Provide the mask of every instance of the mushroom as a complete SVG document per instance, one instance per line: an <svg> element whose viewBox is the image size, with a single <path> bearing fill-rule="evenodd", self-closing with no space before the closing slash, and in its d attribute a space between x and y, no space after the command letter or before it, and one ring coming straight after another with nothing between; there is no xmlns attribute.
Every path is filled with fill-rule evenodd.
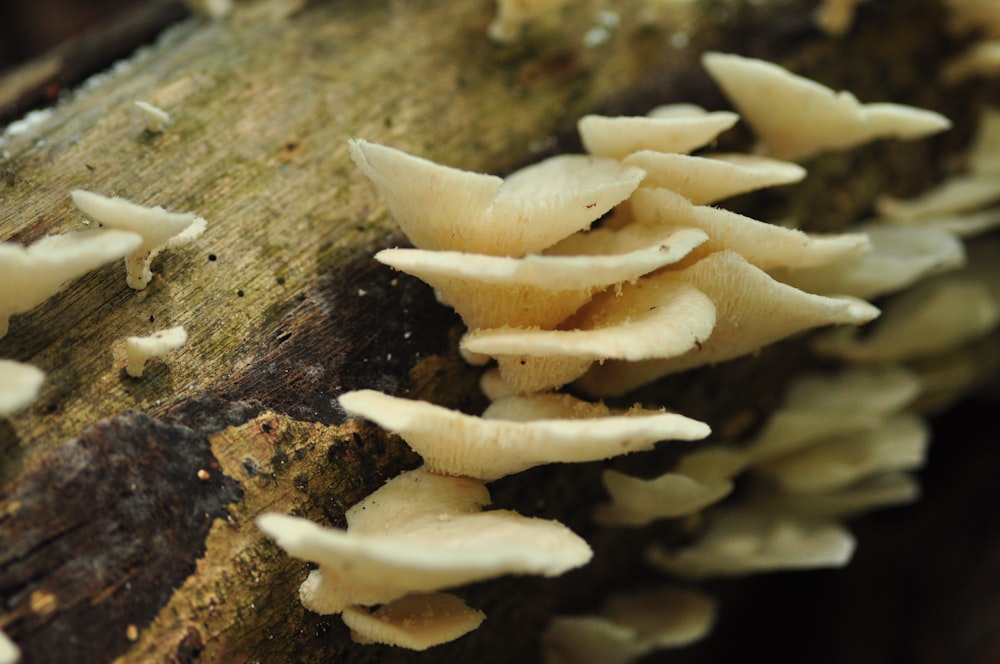
<svg viewBox="0 0 1000 664"><path fill-rule="evenodd" d="M127 360L126 373L130 376L138 378L143 375L145 363L148 359L162 356L171 351L181 347L187 342L187 333L181 325L159 331L147 337L131 336L126 339L126 348Z"/></svg>
<svg viewBox="0 0 1000 664"><path fill-rule="evenodd" d="M15 664L19 661L20 655L20 651L16 644L12 641L0 629L0 664Z"/></svg>
<svg viewBox="0 0 1000 664"><path fill-rule="evenodd" d="M356 139L350 141L350 152L356 164L370 178L385 200L395 220L413 244L420 249L461 251L494 255L517 256L540 251L572 233L587 227L634 191L645 174L641 169L612 160L576 155L556 156L512 173L504 179L443 166L382 145Z"/></svg>
<svg viewBox="0 0 1000 664"><path fill-rule="evenodd" d="M687 646L703 638L711 629L715 619L716 607L712 598L696 590L677 587L668 587L645 591L620 594L611 598L599 615L571 616L558 616L552 619L543 636L544 660L545 664L630 664L657 650Z"/></svg>
<svg viewBox="0 0 1000 664"><path fill-rule="evenodd" d="M424 402L398 398L370 390L343 393L339 398L341 406L351 414L362 416L401 436L423 459L428 472L464 476L490 481L539 465L557 462L571 463L598 460L651 448L659 440L699 440L711 432L707 425L680 415L657 411L633 410L624 415L613 415L602 406L583 415L581 419L557 419L550 410L539 420L532 413L513 419L493 419L495 412L510 418L511 408L498 402L480 418ZM580 413L579 400L561 402L562 418Z"/></svg>
<svg viewBox="0 0 1000 664"><path fill-rule="evenodd" d="M323 614L339 613L353 605L386 604L412 593L425 593L509 574L537 574L554 577L588 562L592 554L588 545L559 522L528 518L507 510L479 511L491 501L484 485L472 479L438 476L419 468L396 477L347 511L348 531L325 528L306 519L276 514L260 515L257 525L292 556L319 564L300 587L300 596L306 608Z"/></svg>
<svg viewBox="0 0 1000 664"><path fill-rule="evenodd" d="M58 292L65 283L109 262L119 259L137 248L143 240L138 234L114 230L93 230L47 236L27 248L14 243L0 243L0 339L7 334L10 315L28 311Z"/></svg>
<svg viewBox="0 0 1000 664"><path fill-rule="evenodd" d="M135 101L134 105L142 111L146 118L148 131L154 133L162 132L165 127L170 123L170 115L165 111L153 105L143 101Z"/></svg>
<svg viewBox="0 0 1000 664"><path fill-rule="evenodd" d="M661 113L655 116L623 116L611 117L596 115L587 115L580 119L577 126L584 147L589 154L599 157L622 159L632 153L642 150L649 150L666 153L686 153L710 143L723 131L733 126L739 118L736 114L724 111L708 112L693 107L680 112Z"/></svg>
<svg viewBox="0 0 1000 664"><path fill-rule="evenodd" d="M485 614L469 607L458 597L445 593L419 593L405 596L371 611L359 606L346 607L342 613L342 619L351 631L352 640L361 644L380 643L421 651L433 646L452 641L477 628L485 618Z"/></svg>
<svg viewBox="0 0 1000 664"><path fill-rule="evenodd" d="M106 227L132 232L141 236L142 242L137 248L126 256L127 283L132 289L141 290L147 286L153 275L150 269L151 262L164 248L181 246L199 238L206 228L206 221L191 213L169 213L161 207L145 207L120 198L111 198L83 190L73 190L72 197L74 204L88 217Z"/></svg>
<svg viewBox="0 0 1000 664"><path fill-rule="evenodd" d="M780 66L765 61L728 54L709 52L702 56L703 65L760 138L768 154L777 158L800 161L825 151L850 148L883 137L910 139L925 137L949 128L951 124L947 118L931 111L890 103L861 104L854 95L846 91L837 92L814 81L793 74Z"/></svg>
<svg viewBox="0 0 1000 664"><path fill-rule="evenodd" d="M952 176L936 187L926 191L910 200L899 200L889 196L881 196L876 202L876 208L879 214L886 219L898 222L914 222L918 220L957 213L966 212L1000 201L1000 183L995 173L973 173Z"/></svg>
<svg viewBox="0 0 1000 664"><path fill-rule="evenodd" d="M671 358L628 363L613 360L594 366L576 385L593 397L620 394L663 376L690 368L720 362L753 352L771 343L807 329L830 324L862 324L876 318L878 309L864 301L849 297L824 297L804 292L776 281L734 252L725 251L713 254L682 270L670 273L669 277L689 284L708 296L716 308L716 325L709 338L703 343L684 353Z"/></svg>
<svg viewBox="0 0 1000 664"><path fill-rule="evenodd" d="M908 474L900 472L881 473L832 492L798 493L793 494L777 490L773 487L762 489L758 487L748 500L753 504L775 511L790 513L802 518L823 520L850 517L873 509L910 503L918 499L920 492L919 483Z"/></svg>
<svg viewBox="0 0 1000 664"><path fill-rule="evenodd" d="M35 402L44 379L46 375L41 370L31 365L5 359L0 359L0 417L6 417L23 409Z"/></svg>
<svg viewBox="0 0 1000 664"><path fill-rule="evenodd" d="M733 153L697 156L659 152L651 150L641 150L628 155L622 159L623 163L642 168L647 174L641 186L668 189L682 195L696 205L704 205L739 194L767 187L798 182L806 176L806 170L796 164L758 156Z"/></svg>

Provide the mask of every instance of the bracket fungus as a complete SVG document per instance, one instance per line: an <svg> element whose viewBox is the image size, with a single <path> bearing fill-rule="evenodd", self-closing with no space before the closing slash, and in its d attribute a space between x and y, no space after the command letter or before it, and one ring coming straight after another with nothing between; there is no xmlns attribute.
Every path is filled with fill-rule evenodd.
<svg viewBox="0 0 1000 664"><path fill-rule="evenodd" d="M88 230L48 236L27 247L12 243L0 243L0 339L7 334L10 315L25 312L40 304L60 290L65 283L105 264L121 258L137 248L143 240L135 233L113 230Z"/></svg>
<svg viewBox="0 0 1000 664"><path fill-rule="evenodd" d="M5 359L0 359L0 417L5 417L26 408L37 400L38 394L45 377L44 372L31 365Z"/></svg>
<svg viewBox="0 0 1000 664"><path fill-rule="evenodd" d="M663 153L686 153L709 144L722 132L732 127L739 119L739 115L724 111L708 112L696 108L687 112L672 113L656 116L625 116L611 117L596 115L587 115L579 120L577 126L585 150L591 155L613 159L622 159L631 154L643 150L650 150Z"/></svg>
<svg viewBox="0 0 1000 664"><path fill-rule="evenodd" d="M112 198L82 190L74 190L71 195L76 207L92 220L106 227L127 231L141 236L141 244L125 257L127 282L132 289L141 290L147 286L153 275L150 268L153 259L165 248L182 246L200 237L206 228L206 221L192 213L170 213L158 206L152 208L136 204L120 198Z"/></svg>
<svg viewBox="0 0 1000 664"><path fill-rule="evenodd" d="M447 593L414 593L383 605L372 611L359 606L349 606L342 611L342 619L351 631L352 640L358 643L378 643L398 646L417 651L454 640L477 628L485 618L485 614L469 607L459 598Z"/></svg>
<svg viewBox="0 0 1000 664"><path fill-rule="evenodd" d="M160 357L171 351L181 347L187 342L187 333L181 325L159 331L147 337L131 336L126 339L126 349L127 361L126 372L129 376L137 378L142 377L146 361L152 358Z"/></svg>

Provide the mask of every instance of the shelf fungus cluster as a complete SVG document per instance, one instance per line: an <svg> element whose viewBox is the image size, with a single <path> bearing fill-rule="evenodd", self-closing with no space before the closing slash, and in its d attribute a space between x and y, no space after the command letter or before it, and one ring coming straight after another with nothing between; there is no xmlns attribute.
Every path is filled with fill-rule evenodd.
<svg viewBox="0 0 1000 664"><path fill-rule="evenodd" d="M275 514L262 517L259 525L293 556L319 564L300 588L305 606L324 613L342 613L356 640L422 649L457 637L477 626L484 616L441 590L506 573L559 574L588 562L588 545L559 524L501 511L480 511L490 500L483 483L545 463L595 461L650 448L659 441L704 439L708 426L675 413L634 407L624 413L556 391L566 385L591 397L616 396L668 374L736 358L805 330L834 325L860 326L880 315L864 298L901 288L924 274L962 261L961 242L939 244L919 233L905 235L906 256L879 236L897 228L818 236L760 221L712 205L728 196L803 179L805 169L772 156L802 158L881 137L919 137L944 129L949 121L928 111L888 104L866 105L767 63L715 53L704 56L705 66L758 133L767 156L700 152L740 119L735 113L681 105L659 107L645 117L586 116L577 125L587 154L555 156L501 178L459 170L360 139L350 141L350 153L415 247L381 250L375 260L426 281L468 326L459 348L471 364L488 365L480 384L493 404L479 417L368 390L340 395L342 408L399 434L425 461L421 468L398 477L348 511L346 532ZM738 475L754 479L753 499L710 509L703 530L683 549L650 548L648 561L678 577L692 577L845 564L855 544L839 521L841 515L913 498L916 489L903 472L921 462L927 434L918 417L898 413L915 397L911 374L862 370L801 383L759 439L741 447L703 446L685 455L671 473L646 481L608 469L603 480L612 500L595 512L597 521L610 527L639 527L652 521L698 514L729 496ZM631 662L653 650L692 642L711 629L713 600L690 588L670 588L613 598L600 615L556 618L544 638L549 662ZM891 285L877 284L884 262L903 264ZM773 99L783 99L796 113L774 116ZM852 279L869 286L849 292L838 285Z"/></svg>

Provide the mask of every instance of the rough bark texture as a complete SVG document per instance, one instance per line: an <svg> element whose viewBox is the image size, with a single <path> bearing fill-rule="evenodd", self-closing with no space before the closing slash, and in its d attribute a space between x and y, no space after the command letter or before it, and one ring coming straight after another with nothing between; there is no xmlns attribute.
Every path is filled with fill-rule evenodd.
<svg viewBox="0 0 1000 664"><path fill-rule="evenodd" d="M0 424L0 625L22 646L26 662L534 662L538 634L551 612L590 609L612 588L649 582L639 562L640 543L671 532L669 526L622 534L595 528L588 507L601 498L598 465L539 468L491 485L496 504L563 520L595 544L595 564L560 580L510 579L470 586L462 594L490 617L478 632L424 654L352 644L340 619L305 612L296 596L307 566L288 558L257 531L252 520L264 510L292 513L343 526L343 510L419 459L396 438L345 418L334 398L344 390L369 387L475 411L482 407L474 373L454 353L459 320L435 303L429 288L372 262L372 251L404 242L371 188L347 157L346 138L361 136L456 166L500 174L549 152L574 148L574 120L585 112L643 112L658 102L689 101L720 109L725 103L696 63L706 47L768 57L870 100L888 99L940 109L957 121L952 134L923 144L881 144L811 164L812 177L797 190L739 202L764 214L793 213L813 228L839 228L865 215L878 192L912 193L948 170L947 160L969 137L974 110L991 92L983 85L942 92L928 75L957 45L941 32L942 15L936 3L867 3L856 30L842 43L813 29L807 3L703 3L691 23L638 26L631 18L643 2L620 2L623 23L603 46L581 46L598 4L573 9L562 26L541 26L516 47L498 47L484 40L491 2L261 0L243 5L226 21L180 23L125 70L81 89L30 132L3 140L0 238L24 243L82 225L67 193L78 187L206 217L210 229L195 245L162 254L146 291L129 290L120 264L90 273L39 308L14 318L0 355L38 365L49 374L38 404ZM942 595L951 615L972 616L938 638L921 633L942 613L929 601L903 616L898 598L881 604L893 617L872 618L855 597L828 597L869 587L904 537L848 577L797 575L783 587L769 578L717 588L733 606L720 625L723 638L662 661L731 661L735 643L796 657L811 632L745 622L739 608L760 614L760 594L791 598L773 608L775 619L819 625L811 661L842 661L852 654L879 653L865 661L935 661L957 650L987 662L1000 640L983 610L1000 594L970 598L953 585ZM738 439L777 403L785 380L812 360L792 344L709 371L692 372L641 394L711 423L719 439ZM141 381L124 375L124 336L184 324L191 338L182 351L149 365ZM964 523L891 520L863 523L862 543L884 524L911 533L913 543L939 536L955 546L998 552L996 536L974 536ZM966 491L928 504L949 514L997 496L987 482L969 482ZM149 135L131 104L136 98L158 104L173 115L167 132ZM918 577L941 573L920 560L888 590L929 597ZM996 454L984 451L939 473L944 487L957 483L967 467L997 467ZM893 623L892 640L857 629L857 615ZM621 463L661 467L670 450ZM971 562L995 578L997 566L982 555ZM678 29L691 40L687 49L667 45ZM806 601L818 603L816 610L788 611ZM811 586L807 599L787 586Z"/></svg>

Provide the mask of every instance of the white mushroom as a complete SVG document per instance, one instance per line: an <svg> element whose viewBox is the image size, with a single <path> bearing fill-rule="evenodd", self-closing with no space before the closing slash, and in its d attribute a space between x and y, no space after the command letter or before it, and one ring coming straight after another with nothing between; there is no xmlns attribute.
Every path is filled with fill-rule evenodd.
<svg viewBox="0 0 1000 664"><path fill-rule="evenodd" d="M148 131L155 133L161 132L170 123L170 116L165 110L143 101L135 101L134 105L144 113L147 123L146 127Z"/></svg>
<svg viewBox="0 0 1000 664"><path fill-rule="evenodd" d="M348 531L324 528L305 519L269 513L258 518L257 525L292 556L319 564L299 589L304 606L321 614L338 613L353 605L372 605L389 603L411 593L425 593L509 574L536 574L554 577L588 562L592 554L588 545L558 522L528 518L506 510L480 511L491 499L483 484L467 478L443 477L418 469L398 476L347 511Z"/></svg>
<svg viewBox="0 0 1000 664"><path fill-rule="evenodd" d="M477 628L485 618L485 614L469 607L459 598L447 593L410 594L371 611L358 606L346 607L342 613L343 622L350 628L352 639L357 643L381 643L421 651L433 646L452 641Z"/></svg>
<svg viewBox="0 0 1000 664"><path fill-rule="evenodd" d="M5 359L0 359L0 417L5 417L26 408L37 400L39 391L46 375L39 369L31 365Z"/></svg>
<svg viewBox="0 0 1000 664"><path fill-rule="evenodd" d="M153 276L150 267L152 261L163 248L181 246L199 237L206 229L206 221L191 213L170 213L158 206L152 208L136 204L120 198L111 198L83 190L74 190L71 195L75 205L92 220L106 227L136 233L142 237L142 244L126 256L127 285L137 290L145 288Z"/></svg>
<svg viewBox="0 0 1000 664"><path fill-rule="evenodd" d="M356 139L350 142L350 152L356 164L372 181L386 202L395 220L413 244L420 249L461 251L493 255L518 256L539 251L590 225L635 190L644 175L642 170L613 160L574 155L554 157L512 173L505 179L443 166L382 145Z"/></svg>
<svg viewBox="0 0 1000 664"><path fill-rule="evenodd" d="M952 176L937 186L909 200L901 200L888 196L881 196L876 203L876 209L883 218L898 222L912 222L922 219L971 211L1000 200L1000 181L995 174L986 173L980 174L973 173Z"/></svg>
<svg viewBox="0 0 1000 664"><path fill-rule="evenodd" d="M171 351L181 347L187 342L187 333L181 325L159 331L147 337L131 336L126 339L126 348L127 360L126 373L130 376L137 378L142 377L145 364L148 359L162 356Z"/></svg>
<svg viewBox="0 0 1000 664"><path fill-rule="evenodd" d="M723 131L733 126L739 118L736 114L729 112L690 112L660 114L656 116L623 116L611 117L596 115L586 115L578 121L578 130L584 147L589 154L614 159L621 159L632 153L644 150L669 153L686 153L710 143Z"/></svg>
<svg viewBox="0 0 1000 664"><path fill-rule="evenodd" d="M58 292L65 283L105 264L121 258L137 248L143 240L136 233L111 230L77 232L48 236L26 248L14 243L0 243L0 339L7 333L10 316L30 310Z"/></svg>
<svg viewBox="0 0 1000 664"><path fill-rule="evenodd" d="M706 424L676 414L657 411L634 410L624 415L613 415L602 406L595 410L580 410L577 400L564 401L559 407L562 414L558 420L551 411L541 419L520 419L536 417L531 412L516 419L493 419L489 409L482 419L425 402L403 399L368 390L342 394L338 400L349 413L374 421L387 430L397 433L423 458L427 469L436 473L465 476L490 481L539 465L558 462L572 463L599 460L650 448L659 440L696 440L706 437L710 431ZM511 411L498 400L491 412L510 416Z"/></svg>
<svg viewBox="0 0 1000 664"><path fill-rule="evenodd" d="M803 518L824 520L849 517L875 509L914 502L919 498L920 490L918 482L908 474L900 472L891 472L877 475L844 488L829 492L803 493L790 494L773 488L756 490L748 500L753 504L771 510L790 513Z"/></svg>
<svg viewBox="0 0 1000 664"><path fill-rule="evenodd" d="M824 151L846 149L883 137L909 139L925 137L949 128L951 124L948 119L936 113L903 105L886 103L861 104L851 92L837 92L812 80L798 76L775 64L760 60L722 53L707 53L702 56L702 63L759 137L769 154L778 158L800 161Z"/></svg>
<svg viewBox="0 0 1000 664"><path fill-rule="evenodd" d="M16 664L20 658L20 650L17 646L7 635L0 631L0 664Z"/></svg>

